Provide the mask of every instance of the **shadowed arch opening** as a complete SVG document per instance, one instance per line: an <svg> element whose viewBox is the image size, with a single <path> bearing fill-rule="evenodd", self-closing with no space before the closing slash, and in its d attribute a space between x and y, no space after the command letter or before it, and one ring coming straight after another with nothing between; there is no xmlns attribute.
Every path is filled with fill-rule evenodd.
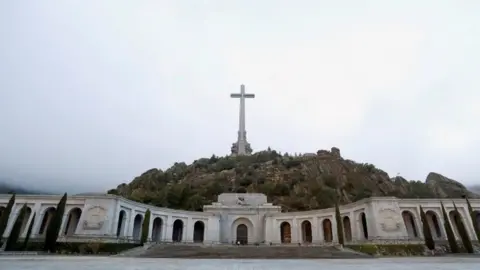
<svg viewBox="0 0 480 270"><path fill-rule="evenodd" d="M42 236L44 236L49 226L56 211L55 207L50 207L46 209L43 215L42 221L40 226L38 234Z"/></svg>
<svg viewBox="0 0 480 270"><path fill-rule="evenodd" d="M182 220L178 219L173 223L172 240L174 242L181 242L183 238L183 230L184 224Z"/></svg>
<svg viewBox="0 0 480 270"><path fill-rule="evenodd" d="M200 221L196 221L194 225L194 228L193 239L195 243L202 243L204 240L205 226L204 222Z"/></svg>
<svg viewBox="0 0 480 270"><path fill-rule="evenodd" d="M473 211L473 214L474 220L472 220L473 224L474 222L479 229L480 227L480 211ZM479 240L480 242L480 239Z"/></svg>
<svg viewBox="0 0 480 270"><path fill-rule="evenodd" d="M3 214L6 209L6 207L0 206L0 218L1 218Z"/></svg>
<svg viewBox="0 0 480 270"><path fill-rule="evenodd" d="M302 237L303 244L304 243L312 243L312 227L310 221L306 220L301 223Z"/></svg>
<svg viewBox="0 0 480 270"><path fill-rule="evenodd" d="M134 219L133 232L133 234L132 235L134 240L138 241L141 239L141 235L142 227L143 217L141 214L137 214Z"/></svg>
<svg viewBox="0 0 480 270"><path fill-rule="evenodd" d="M449 216L451 224L455 234L456 238L460 238L459 230L460 226L460 224L462 221L462 217L460 213L457 211L453 210L449 212Z"/></svg>
<svg viewBox="0 0 480 270"><path fill-rule="evenodd" d="M162 241L162 234L163 220L159 217L158 217L154 219L152 229L152 241L154 242L158 242Z"/></svg>
<svg viewBox="0 0 480 270"><path fill-rule="evenodd" d="M402 212L402 216L407 232L409 238L418 238L419 236L415 220L414 215L409 211L405 210Z"/></svg>
<svg viewBox="0 0 480 270"><path fill-rule="evenodd" d="M441 233L440 225L437 214L433 211L430 210L426 212L427 222L433 235L432 236L436 238L441 238L442 236L442 231Z"/></svg>
<svg viewBox="0 0 480 270"><path fill-rule="evenodd" d="M352 233L351 224L350 220L348 216L345 216L343 219L343 223L344 231L345 241L349 242L352 241Z"/></svg>
<svg viewBox="0 0 480 270"><path fill-rule="evenodd" d="M332 224L330 220L331 219L324 219L322 223L324 237L324 241L327 242L332 242L333 240Z"/></svg>
<svg viewBox="0 0 480 270"><path fill-rule="evenodd" d="M82 212L83 211L79 208L73 208L69 213L67 219L67 221L64 232L64 235L69 236L70 236L74 235L79 223Z"/></svg>
<svg viewBox="0 0 480 270"><path fill-rule="evenodd" d="M291 243L291 226L289 222L288 222L285 221L280 224L280 229L281 243Z"/></svg>
<svg viewBox="0 0 480 270"><path fill-rule="evenodd" d="M242 245L244 245L248 244L248 227L244 224L240 224L237 226L236 233L237 237L236 238L236 242Z"/></svg>
<svg viewBox="0 0 480 270"><path fill-rule="evenodd" d="M368 226L366 216L364 212L362 212L361 214L360 212L361 227L363 239L365 240L369 238L368 231Z"/></svg>
<svg viewBox="0 0 480 270"><path fill-rule="evenodd" d="M126 212L123 210L122 209L119 213L119 215L117 227L117 231L116 233L117 237L123 237L124 235L125 224L126 216Z"/></svg>

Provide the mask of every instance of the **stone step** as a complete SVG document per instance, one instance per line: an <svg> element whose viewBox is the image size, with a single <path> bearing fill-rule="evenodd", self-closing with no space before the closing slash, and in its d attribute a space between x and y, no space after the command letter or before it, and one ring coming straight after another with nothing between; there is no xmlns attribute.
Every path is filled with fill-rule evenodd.
<svg viewBox="0 0 480 270"><path fill-rule="evenodd" d="M289 246L237 246L227 245L205 246L175 245L163 245L159 244L151 247L141 254L137 254L136 257L167 258L231 258L272 259L309 258L371 258L371 256L365 254L348 251L329 246L313 246L309 247Z"/></svg>

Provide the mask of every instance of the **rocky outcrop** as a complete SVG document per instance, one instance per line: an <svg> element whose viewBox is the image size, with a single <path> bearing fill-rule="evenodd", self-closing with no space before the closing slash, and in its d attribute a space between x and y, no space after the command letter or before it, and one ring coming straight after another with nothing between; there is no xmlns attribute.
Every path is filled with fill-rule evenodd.
<svg viewBox="0 0 480 270"><path fill-rule="evenodd" d="M480 196L470 192L458 182L436 173L430 173L425 181L410 181L400 176L392 178L384 171L369 163L359 163L342 157L339 149L334 147L330 150L320 150L313 154L282 154L270 149L247 156L234 156L201 158L188 165L183 162L176 163L165 171L153 168L132 180L129 184L121 184L115 189L110 190L109 193L117 194L144 203L173 208L191 210L201 210L203 205L215 201L218 194L225 192L258 192L266 194L270 202L282 206L283 211L291 211L308 210L332 207L338 197L342 203L348 203L372 196L395 196L401 198L459 198L465 195L476 198Z"/></svg>
<svg viewBox="0 0 480 270"><path fill-rule="evenodd" d="M464 196L473 197L477 197L478 195L468 190L464 185L459 182L444 176L436 172L432 172L427 175L426 182L427 186L433 190L437 194L441 197L460 197Z"/></svg>

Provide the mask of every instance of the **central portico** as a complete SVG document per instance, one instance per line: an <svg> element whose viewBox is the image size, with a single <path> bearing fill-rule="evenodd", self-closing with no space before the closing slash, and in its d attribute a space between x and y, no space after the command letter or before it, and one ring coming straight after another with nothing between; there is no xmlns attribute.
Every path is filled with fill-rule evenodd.
<svg viewBox="0 0 480 270"><path fill-rule="evenodd" d="M256 193L223 193L218 196L218 201L210 205L204 206L204 212L212 213L220 217L219 232L220 241L226 243L236 243L247 244L260 243L265 241L265 218L271 214L282 212L280 207L267 202L267 198L264 194Z"/></svg>

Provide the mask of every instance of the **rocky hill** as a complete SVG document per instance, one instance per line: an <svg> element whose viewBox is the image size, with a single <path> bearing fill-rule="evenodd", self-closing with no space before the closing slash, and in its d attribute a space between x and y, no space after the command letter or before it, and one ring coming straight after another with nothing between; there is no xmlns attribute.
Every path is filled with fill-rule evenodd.
<svg viewBox="0 0 480 270"><path fill-rule="evenodd" d="M108 190L109 194L117 194L133 200L164 207L201 211L203 205L215 201L217 195L223 192L260 192L266 194L271 202L282 206L284 211L308 210L331 207L337 198L344 204L372 196L396 196L402 198L458 198L463 196L480 197L469 191L460 183L433 172L428 175L426 181L408 181L401 177L390 178L388 174L371 164L359 163L341 157L339 148L332 148L331 151L320 150L315 154L296 156L278 153L269 149L249 156L232 157L234 156L203 158L195 161L191 164L177 163L165 171L155 168L147 171L128 184L121 184L116 189Z"/></svg>

